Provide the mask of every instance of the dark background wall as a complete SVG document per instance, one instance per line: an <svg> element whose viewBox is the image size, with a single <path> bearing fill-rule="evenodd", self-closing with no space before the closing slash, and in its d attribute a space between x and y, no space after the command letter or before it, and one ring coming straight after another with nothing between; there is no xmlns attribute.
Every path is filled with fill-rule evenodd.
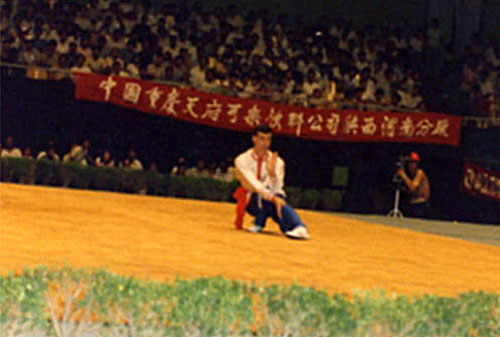
<svg viewBox="0 0 500 337"><path fill-rule="evenodd" d="M251 146L249 134L186 123L105 104L74 100L74 85L70 81L60 82L37 81L26 79L23 73L6 77L4 72L1 83L1 139L3 144L8 135L13 135L20 148L31 147L35 155L52 139L56 141L58 154L68 153L72 142L80 142L85 138L90 139L92 156L100 155L104 149L109 149L117 160L123 159L129 147L134 147L147 168L154 160L162 172L169 172L179 155L184 156L193 166L198 159L217 162L228 157L233 157ZM394 190L391 180L396 168L394 164L399 156L412 151L418 151L423 159L422 166L430 178L432 189L432 204L435 217L440 218L500 223L500 207L498 203L470 197L460 191L461 168L464 157L473 158L500 158L500 134L497 129L485 130L465 130L459 148L425 144L319 142L293 138L275 137L273 146L287 162L287 185L296 186L322 188L331 186L333 167L338 166L349 166L349 184L344 206L346 211L386 213L392 206Z"/></svg>

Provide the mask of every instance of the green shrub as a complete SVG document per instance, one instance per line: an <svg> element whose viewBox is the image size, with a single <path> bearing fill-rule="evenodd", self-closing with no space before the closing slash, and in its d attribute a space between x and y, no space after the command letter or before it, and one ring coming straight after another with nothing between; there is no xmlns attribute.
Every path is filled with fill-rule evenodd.
<svg viewBox="0 0 500 337"><path fill-rule="evenodd" d="M201 197L199 198L206 200L221 201L225 201L229 200L230 186L228 183L213 179L207 178L202 178L193 184L198 185L201 189L195 193Z"/></svg>
<svg viewBox="0 0 500 337"><path fill-rule="evenodd" d="M35 166L35 183L43 185L54 185L58 183L58 177L57 173L59 164L52 162L48 160L37 160Z"/></svg>
<svg viewBox="0 0 500 337"><path fill-rule="evenodd" d="M4 182L8 181L7 180L8 175L7 174L9 161L8 160L4 158L0 158L0 181Z"/></svg>
<svg viewBox="0 0 500 337"><path fill-rule="evenodd" d="M123 178L122 183L122 191L132 193L137 193L146 194L146 176L145 171L141 170L119 169Z"/></svg>
<svg viewBox="0 0 500 337"><path fill-rule="evenodd" d="M285 187L286 196L289 204L294 207L298 207L300 206L301 196L301 189L298 187Z"/></svg>
<svg viewBox="0 0 500 337"><path fill-rule="evenodd" d="M196 178L192 178L180 176L170 176L170 182L168 190L168 195L174 197L180 197L193 198L195 195L192 187L191 186L196 180Z"/></svg>
<svg viewBox="0 0 500 337"><path fill-rule="evenodd" d="M156 172L147 172L146 177L147 193L151 195L164 195L162 196L168 195L168 188L170 178L169 175L163 174Z"/></svg>
<svg viewBox="0 0 500 337"><path fill-rule="evenodd" d="M311 209L315 209L319 204L320 203L321 195L317 190L313 189L306 189L301 193L300 204L299 204L301 208Z"/></svg>
<svg viewBox="0 0 500 337"><path fill-rule="evenodd" d="M240 185L238 181L234 181L227 184L229 185L228 189L228 198L227 200L231 201L235 201L233 194L234 194L236 190Z"/></svg>
<svg viewBox="0 0 500 337"><path fill-rule="evenodd" d="M334 211L336 211L341 210L343 203L343 199L344 191L338 190L327 189L323 189L321 195L321 208L325 210Z"/></svg>
<svg viewBox="0 0 500 337"><path fill-rule="evenodd" d="M1 171L2 169L1 177L2 181L28 183L32 183L34 179L34 172L35 162L33 159L15 158L2 158L2 162Z"/></svg>
<svg viewBox="0 0 500 337"><path fill-rule="evenodd" d="M81 189L88 188L90 185L88 169L90 167L80 165L75 163L64 163L58 166L58 171L59 185L64 187L83 188ZM87 173L84 172L87 170Z"/></svg>
<svg viewBox="0 0 500 337"><path fill-rule="evenodd" d="M105 167L95 167L92 188L99 190L114 191L121 191L122 187L122 183L124 179L124 172L120 170L115 168Z"/></svg>
<svg viewBox="0 0 500 337"><path fill-rule="evenodd" d="M240 184L236 181L229 183L209 178L178 176L170 176L165 174L118 168L84 166L73 163L55 164L51 162L41 160L37 161L21 159L2 158L0 165L2 181L8 181L78 188L83 189L89 189L168 196L218 201L234 201L233 194ZM321 193L311 189L304 191L297 187L286 187L285 189L288 201L292 206L313 209L337 210L341 208L341 197L340 192L323 190Z"/></svg>

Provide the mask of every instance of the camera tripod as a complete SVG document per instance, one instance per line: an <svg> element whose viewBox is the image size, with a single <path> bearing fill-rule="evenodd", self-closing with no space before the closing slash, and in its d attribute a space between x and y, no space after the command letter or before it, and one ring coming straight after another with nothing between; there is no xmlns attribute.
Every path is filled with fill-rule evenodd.
<svg viewBox="0 0 500 337"><path fill-rule="evenodd" d="M395 179L393 180L396 184L396 188L394 202L394 207L392 210L391 209L387 215L388 217L399 218L404 218L403 213L399 210L399 206L401 189L401 181Z"/></svg>

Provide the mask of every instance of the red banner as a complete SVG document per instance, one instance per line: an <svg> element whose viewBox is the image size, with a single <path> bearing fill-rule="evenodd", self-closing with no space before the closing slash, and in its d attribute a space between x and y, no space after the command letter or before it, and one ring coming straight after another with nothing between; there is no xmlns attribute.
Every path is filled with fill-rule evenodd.
<svg viewBox="0 0 500 337"><path fill-rule="evenodd" d="M462 183L462 188L468 193L472 195L500 201L500 172L496 172L488 170L478 165L473 164L469 162L465 162L464 165Z"/></svg>
<svg viewBox="0 0 500 337"><path fill-rule="evenodd" d="M461 117L430 113L400 113L370 112L307 108L232 97L169 86L135 79L91 74L76 74L75 98L110 103L141 111L190 122L203 124L221 128L244 131L250 131L258 124L265 123L271 126L274 134L320 140L359 142L401 142L434 143L457 146L460 138L461 124Z"/></svg>

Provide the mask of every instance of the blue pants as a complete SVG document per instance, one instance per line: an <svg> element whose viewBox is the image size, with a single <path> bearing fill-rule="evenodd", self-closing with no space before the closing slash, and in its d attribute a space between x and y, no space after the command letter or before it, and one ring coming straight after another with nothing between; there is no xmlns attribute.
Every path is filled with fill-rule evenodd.
<svg viewBox="0 0 500 337"><path fill-rule="evenodd" d="M264 228L268 217L271 217L275 222L279 224L280 228L283 233L293 230L295 227L300 226L306 227L292 207L287 204L282 207L282 218L280 219L277 213L275 204L269 201L261 199L262 208L259 208L258 201L258 195L254 192L246 209L247 213L255 217L254 220L254 225ZM279 197L286 201L283 195L276 195Z"/></svg>

